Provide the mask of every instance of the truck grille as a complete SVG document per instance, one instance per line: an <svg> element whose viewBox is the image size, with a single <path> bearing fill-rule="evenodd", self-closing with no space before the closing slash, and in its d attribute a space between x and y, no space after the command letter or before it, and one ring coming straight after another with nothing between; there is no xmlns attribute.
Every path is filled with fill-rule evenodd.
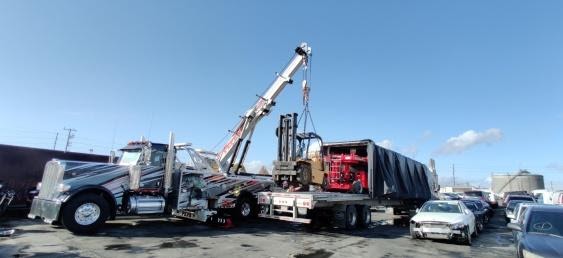
<svg viewBox="0 0 563 258"><path fill-rule="evenodd" d="M64 168L56 161L49 161L46 165L44 171L43 177L41 183L41 188L38 197L42 199L53 199L57 192L57 188L58 184L62 183L63 176L64 172Z"/></svg>

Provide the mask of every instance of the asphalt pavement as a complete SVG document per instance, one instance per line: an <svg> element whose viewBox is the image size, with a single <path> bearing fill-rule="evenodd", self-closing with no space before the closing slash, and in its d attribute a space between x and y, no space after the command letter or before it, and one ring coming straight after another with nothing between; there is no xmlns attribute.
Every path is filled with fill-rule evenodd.
<svg viewBox="0 0 563 258"><path fill-rule="evenodd" d="M506 229L502 214L497 214L473 243L471 247L446 241L426 240L410 240L407 216L395 216L380 212L373 212L372 224L366 229L350 231L328 228L314 231L303 225L271 220L259 219L237 224L234 228L226 229L174 218L122 218L109 222L101 232L92 236L77 236L60 227L45 224L38 220L14 218L5 218L0 221L0 227L15 228L15 233L8 237L0 237L0 257L175 257L285 257L308 258L349 257L491 257L498 258L515 256L511 232Z"/></svg>

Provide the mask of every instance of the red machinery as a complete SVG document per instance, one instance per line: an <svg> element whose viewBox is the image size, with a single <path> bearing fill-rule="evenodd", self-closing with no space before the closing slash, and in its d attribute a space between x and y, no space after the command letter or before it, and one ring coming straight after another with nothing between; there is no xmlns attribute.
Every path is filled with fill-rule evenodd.
<svg viewBox="0 0 563 258"><path fill-rule="evenodd" d="M329 170L326 176L324 187L326 191L341 192L354 192L358 193L363 192L368 189L368 178L367 171L368 161L367 157L358 156L354 153L350 154L331 154L325 157L325 163Z"/></svg>

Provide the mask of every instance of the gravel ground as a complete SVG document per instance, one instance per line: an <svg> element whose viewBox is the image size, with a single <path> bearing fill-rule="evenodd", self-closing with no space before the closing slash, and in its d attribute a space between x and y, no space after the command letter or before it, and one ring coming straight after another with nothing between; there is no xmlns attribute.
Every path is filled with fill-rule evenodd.
<svg viewBox="0 0 563 258"><path fill-rule="evenodd" d="M470 247L445 241L423 240L413 240L409 239L408 217L395 216L380 212L373 212L373 224L367 229L350 232L334 229L323 229L315 232L302 225L260 219L239 224L235 227L228 229L218 228L179 219L159 218L124 218L109 222L103 231L93 236L75 236L63 228L44 224L37 220L10 218L0 221L1 226L15 228L15 233L9 237L0 237L0 257L175 257L285 257L308 258L345 257L515 257L511 234L505 227L502 214L497 215Z"/></svg>

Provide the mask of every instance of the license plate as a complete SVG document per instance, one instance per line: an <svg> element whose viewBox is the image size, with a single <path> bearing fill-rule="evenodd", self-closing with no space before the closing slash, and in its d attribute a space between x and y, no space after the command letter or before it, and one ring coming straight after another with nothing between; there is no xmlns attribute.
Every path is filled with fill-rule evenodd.
<svg viewBox="0 0 563 258"><path fill-rule="evenodd" d="M450 229L444 228L423 228L422 232L423 231L425 233L434 233L443 234L450 233L451 231Z"/></svg>

